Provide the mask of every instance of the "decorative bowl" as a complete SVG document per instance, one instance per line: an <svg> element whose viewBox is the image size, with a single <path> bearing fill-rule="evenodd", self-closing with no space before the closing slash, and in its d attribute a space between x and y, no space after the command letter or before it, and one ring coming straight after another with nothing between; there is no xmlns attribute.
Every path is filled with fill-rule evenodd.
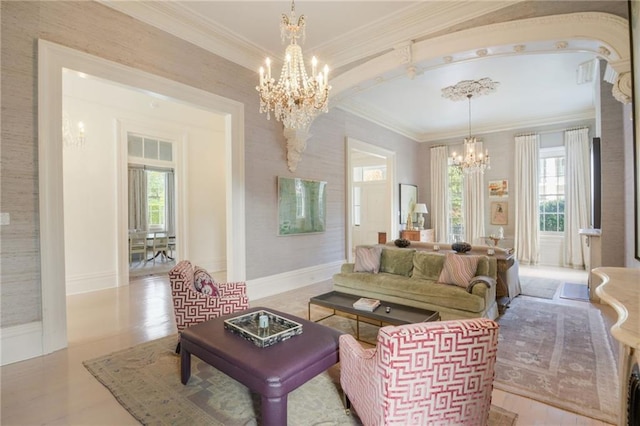
<svg viewBox="0 0 640 426"><path fill-rule="evenodd" d="M471 250L471 248L472 248L470 244L465 242L458 242L451 245L452 249L458 253L465 253Z"/></svg>
<svg viewBox="0 0 640 426"><path fill-rule="evenodd" d="M402 238L400 239L396 239L394 242L394 244L398 247L402 248L407 247L410 245L410 241L406 239L402 239Z"/></svg>

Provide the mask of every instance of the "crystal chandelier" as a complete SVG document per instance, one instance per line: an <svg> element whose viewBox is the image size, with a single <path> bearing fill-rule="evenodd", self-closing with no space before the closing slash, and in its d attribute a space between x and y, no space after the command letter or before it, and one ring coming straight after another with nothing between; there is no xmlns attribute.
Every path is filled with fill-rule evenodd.
<svg viewBox="0 0 640 426"><path fill-rule="evenodd" d="M462 156L453 151L451 161L453 165L459 167L464 173L477 172L484 173L485 169L490 169L490 157L487 149L483 154L481 147L481 142L471 135L471 100L473 96L477 96L494 92L499 83L495 82L488 78L484 78L480 80L468 80L462 81L453 86L450 86L442 90L442 96L455 101L467 98L469 107L469 118L468 122L469 136L464 139L463 150Z"/></svg>
<svg viewBox="0 0 640 426"><path fill-rule="evenodd" d="M313 56L311 64L311 76L308 76L305 68L301 46L297 44L297 39L301 37L304 43L305 31L305 16L301 15L296 22L295 6L292 0L290 17L283 13L280 26L282 42L289 38L290 43L285 52L285 59L277 85L271 74L271 62L269 58L266 59L266 68L260 67L260 84L256 88L260 97L260 113L266 112L268 120L272 111L277 121L281 121L287 129L305 129L320 112L328 112L328 94L331 88L328 84L328 66L325 66L322 72L317 72L317 59Z"/></svg>

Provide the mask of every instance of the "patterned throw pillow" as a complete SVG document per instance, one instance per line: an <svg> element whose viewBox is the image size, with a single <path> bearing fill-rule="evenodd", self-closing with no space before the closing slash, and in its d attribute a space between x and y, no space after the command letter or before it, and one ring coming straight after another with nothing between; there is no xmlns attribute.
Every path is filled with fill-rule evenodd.
<svg viewBox="0 0 640 426"><path fill-rule="evenodd" d="M472 256L463 254L447 253L446 254L444 266L439 277L438 281L442 283L453 284L467 289L469 282L475 275L479 260L479 256Z"/></svg>
<svg viewBox="0 0 640 426"><path fill-rule="evenodd" d="M355 252L355 259L354 272L367 272L378 273L380 269L380 261L382 250L382 248L378 246L357 246Z"/></svg>
<svg viewBox="0 0 640 426"><path fill-rule="evenodd" d="M218 289L213 279L209 273L203 268L196 266L194 272L194 286L195 290L201 293L216 297L218 294Z"/></svg>

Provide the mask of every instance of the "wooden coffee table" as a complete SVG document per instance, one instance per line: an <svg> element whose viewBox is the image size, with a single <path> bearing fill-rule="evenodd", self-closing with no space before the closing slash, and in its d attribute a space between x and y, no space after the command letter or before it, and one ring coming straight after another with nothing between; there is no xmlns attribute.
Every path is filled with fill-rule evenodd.
<svg viewBox="0 0 640 426"><path fill-rule="evenodd" d="M439 313L434 311L384 301L372 312L360 310L353 308L353 303L363 296L360 296L334 291L317 296L311 298L308 303L308 317L311 321L311 305L315 305L325 307L333 310L334 313L312 321L319 322L333 316L338 312L354 315L356 320L356 338L360 341L359 330L359 326L361 318L367 319L369 324L373 321L377 322L380 327L384 324L393 325L399 325L434 321L438 321L440 317ZM388 313L386 308L390 308Z"/></svg>

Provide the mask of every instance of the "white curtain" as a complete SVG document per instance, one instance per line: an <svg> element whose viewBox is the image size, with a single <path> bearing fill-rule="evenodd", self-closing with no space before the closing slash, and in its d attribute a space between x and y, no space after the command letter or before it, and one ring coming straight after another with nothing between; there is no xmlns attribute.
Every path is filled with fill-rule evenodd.
<svg viewBox="0 0 640 426"><path fill-rule="evenodd" d="M565 221L564 225L565 245L564 261L566 266L584 270L587 256L587 248L585 239L578 232L580 228L588 228L590 224L591 199L590 194L590 150L588 134L588 128L565 131L564 138L566 154L565 173Z"/></svg>
<svg viewBox="0 0 640 426"><path fill-rule="evenodd" d="M485 195L484 174L479 171L471 171L463 174L463 208L465 237L465 241L473 245L483 241L482 237L485 235L485 213L484 204ZM477 143L476 147L482 152L482 143Z"/></svg>
<svg viewBox="0 0 640 426"><path fill-rule="evenodd" d="M128 225L130 230L147 231L147 189L146 176L144 168L130 165L128 169L128 189L129 207L128 205L129 216Z"/></svg>
<svg viewBox="0 0 640 426"><path fill-rule="evenodd" d="M165 217L167 234L170 236L175 236L175 184L174 171L170 169L166 174L166 219Z"/></svg>
<svg viewBox="0 0 640 426"><path fill-rule="evenodd" d="M430 203L431 225L434 230L434 242L446 242L448 233L448 186L448 155L446 146L437 146L431 148L430 172L431 198Z"/></svg>
<svg viewBox="0 0 640 426"><path fill-rule="evenodd" d="M516 136L515 142L515 245L517 258L523 265L538 263L539 239L539 227L538 194L539 174L538 170L539 164L539 134Z"/></svg>

